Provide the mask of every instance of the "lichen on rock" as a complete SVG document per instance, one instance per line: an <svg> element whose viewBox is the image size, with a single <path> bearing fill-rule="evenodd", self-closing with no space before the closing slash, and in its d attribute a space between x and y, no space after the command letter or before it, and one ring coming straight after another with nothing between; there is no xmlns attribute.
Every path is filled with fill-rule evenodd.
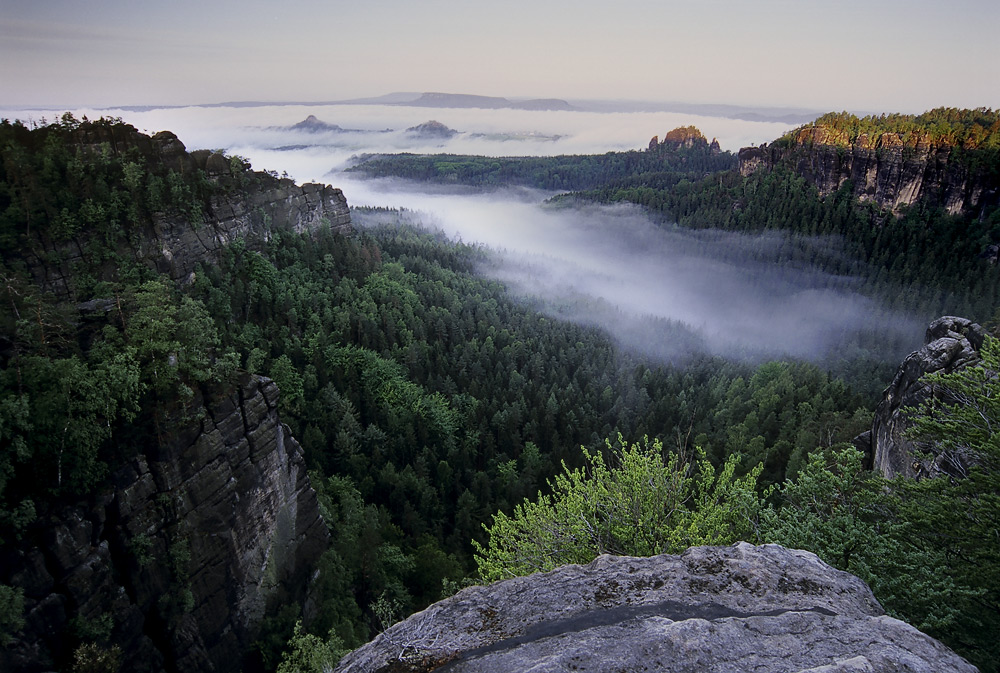
<svg viewBox="0 0 1000 673"><path fill-rule="evenodd" d="M343 658L338 673L372 673L437 671L455 673L598 671L800 671L976 671L971 665L933 639L902 622L886 616L866 585L855 576L831 568L812 553L772 545L756 546L741 542L730 547L693 547L681 554L644 558L601 556L588 565L568 565L547 573L501 581L489 586L468 588L389 628L372 642Z"/></svg>

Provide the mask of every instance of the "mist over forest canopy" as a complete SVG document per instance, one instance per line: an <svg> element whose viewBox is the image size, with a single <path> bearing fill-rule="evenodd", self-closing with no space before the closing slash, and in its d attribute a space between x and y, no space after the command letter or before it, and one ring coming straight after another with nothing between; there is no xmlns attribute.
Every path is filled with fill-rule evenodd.
<svg viewBox="0 0 1000 673"><path fill-rule="evenodd" d="M474 154L488 156L587 154L645 148L651 137L685 125L696 125L709 138L717 137L723 149L734 152L743 146L771 141L792 128L793 124L742 120L663 111L629 112L539 111L503 109L434 108L387 105L274 105L266 106L156 108L143 110L115 109L73 109L75 117L118 116L143 131L171 130L189 149L220 149L249 158L255 170L286 172L297 181L329 181L328 173L363 154L400 152ZM10 110L0 112L3 117L39 122L42 118L57 119L63 110ZM449 138L426 137L406 130L433 120L459 133ZM311 132L291 128L312 114L318 121L342 129Z"/></svg>
<svg viewBox="0 0 1000 673"><path fill-rule="evenodd" d="M603 328L628 349L663 362L682 363L692 355L707 354L754 361L788 357L822 362L839 356L838 351L864 331L884 334L887 358L895 358L916 346L921 329L920 320L885 309L875 300L856 292L854 279L821 271L808 260L843 256L838 238L806 237L783 232L748 235L710 230L697 231L659 226L637 207L584 204L556 207L543 202L546 193L528 189L496 191L486 194L438 190L429 194L426 185L396 180L361 180L345 175L337 179L356 205L405 209L408 222L440 231L452 239L484 245L490 252L480 271L506 284L514 293L554 317ZM388 220L398 215L355 211L356 226Z"/></svg>
<svg viewBox="0 0 1000 673"><path fill-rule="evenodd" d="M74 111L77 116L117 115L149 133L168 128L190 149L212 148L243 156L257 169L340 186L351 205L406 209L416 224L442 230L451 238L488 247L491 253L481 272L506 283L513 292L555 317L605 328L625 347L660 361L679 363L692 355L706 353L747 360L788 357L824 361L861 332L886 334L883 356L894 360L917 345L923 321L884 310L876 301L857 292L851 279L819 271L808 259L842 255L839 240L778 234L748 235L657 226L637 208L597 206L554 208L541 205L555 193L521 188L486 193L398 181L374 180L340 172L364 155L384 153L459 153L492 156L590 154L645 148L649 138L680 125L694 125L729 151L772 140L788 130L787 124L657 111L605 112L412 107L403 105L266 105ZM411 131L432 118L457 133L436 138ZM39 122L47 113L43 111L19 111L11 116ZM355 213L359 225L372 216ZM300 124L312 115L314 126Z"/></svg>

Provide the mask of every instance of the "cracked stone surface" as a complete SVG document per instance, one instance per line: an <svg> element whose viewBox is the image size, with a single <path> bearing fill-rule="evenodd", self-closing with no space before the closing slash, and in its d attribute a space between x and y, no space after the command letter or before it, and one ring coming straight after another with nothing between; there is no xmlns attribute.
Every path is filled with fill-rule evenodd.
<svg viewBox="0 0 1000 673"><path fill-rule="evenodd" d="M457 673L597 671L722 672L765 671L814 673L972 671L978 670L943 645L905 623L886 616L864 581L830 567L812 553L771 545L737 544L730 547L693 547L682 554L640 558L603 556L586 566L568 565L548 573L507 580L485 587L471 587L391 627L373 641L342 659L338 673L386 673L434 671Z"/></svg>

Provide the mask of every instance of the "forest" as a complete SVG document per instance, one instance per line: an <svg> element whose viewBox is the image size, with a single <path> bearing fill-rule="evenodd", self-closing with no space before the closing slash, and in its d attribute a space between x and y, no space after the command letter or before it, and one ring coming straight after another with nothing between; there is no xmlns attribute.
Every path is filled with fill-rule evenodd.
<svg viewBox="0 0 1000 673"><path fill-rule="evenodd" d="M386 625L470 584L591 558L601 552L645 554L744 540L802 547L867 580L888 611L938 638L985 670L997 670L1000 584L997 542L997 436L977 418L996 422L997 342L988 340L982 366L940 378L980 406L941 408L916 425L920 436L964 445L982 457L983 468L964 480L886 481L869 471L850 440L870 427L876 395L899 362L872 367L869 352L852 353L839 367L794 361L736 362L706 355L677 366L654 363L620 348L600 330L562 322L512 298L504 286L477 273L490 251L422 230L401 210L353 209L356 235L274 233L229 245L216 265L204 265L184 287L128 256L126 244L164 211L202 223L214 197L268 180L232 156L236 180L218 184L199 172L182 176L133 152L82 148L74 139L82 123L68 117L35 130L5 121L0 127L0 283L0 547L13 548L45 513L99 493L116 467L164 432L170 411L206 382L231 382L239 369L268 376L280 386L280 416L301 443L332 543L317 568L317 612L304 624L302 605L290 604L270 614L245 670L314 671L369 639ZM843 236L850 255L827 262L840 274L860 277L864 290L934 318L944 306L985 323L998 307L999 271L979 254L1000 237L1000 214L976 221L913 208L897 221L850 201L848 191L825 198L786 171L740 178L732 157L697 146L583 157L504 159L405 156L373 159L358 170L480 186L512 184L578 192L565 198L633 202L681 226L753 231L772 229ZM68 299L40 291L24 260L32 255L54 266L65 241L87 241ZM592 540L573 532L575 494L586 491L608 502ZM24 593L5 582L0 585L0 645L23 625ZM115 662L115 643L108 629L67 634L78 646ZM539 530L554 530L578 542L558 558L531 550ZM655 502L678 501L675 518L660 517ZM660 483L661 491L634 490L637 483Z"/></svg>

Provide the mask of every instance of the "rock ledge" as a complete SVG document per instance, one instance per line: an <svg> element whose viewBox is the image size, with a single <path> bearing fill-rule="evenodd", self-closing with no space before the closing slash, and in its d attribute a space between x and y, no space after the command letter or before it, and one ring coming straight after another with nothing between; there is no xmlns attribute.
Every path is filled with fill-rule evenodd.
<svg viewBox="0 0 1000 673"><path fill-rule="evenodd" d="M435 671L454 673L590 671L741 671L803 672L974 671L978 670L932 638L900 621L887 616L862 580L828 566L811 553L772 545L756 546L740 542L732 547L693 547L682 554L642 558L602 556L587 566L569 565L547 573L507 580L485 587L471 587L391 627L373 641L344 658L336 671L373 673Z"/></svg>

